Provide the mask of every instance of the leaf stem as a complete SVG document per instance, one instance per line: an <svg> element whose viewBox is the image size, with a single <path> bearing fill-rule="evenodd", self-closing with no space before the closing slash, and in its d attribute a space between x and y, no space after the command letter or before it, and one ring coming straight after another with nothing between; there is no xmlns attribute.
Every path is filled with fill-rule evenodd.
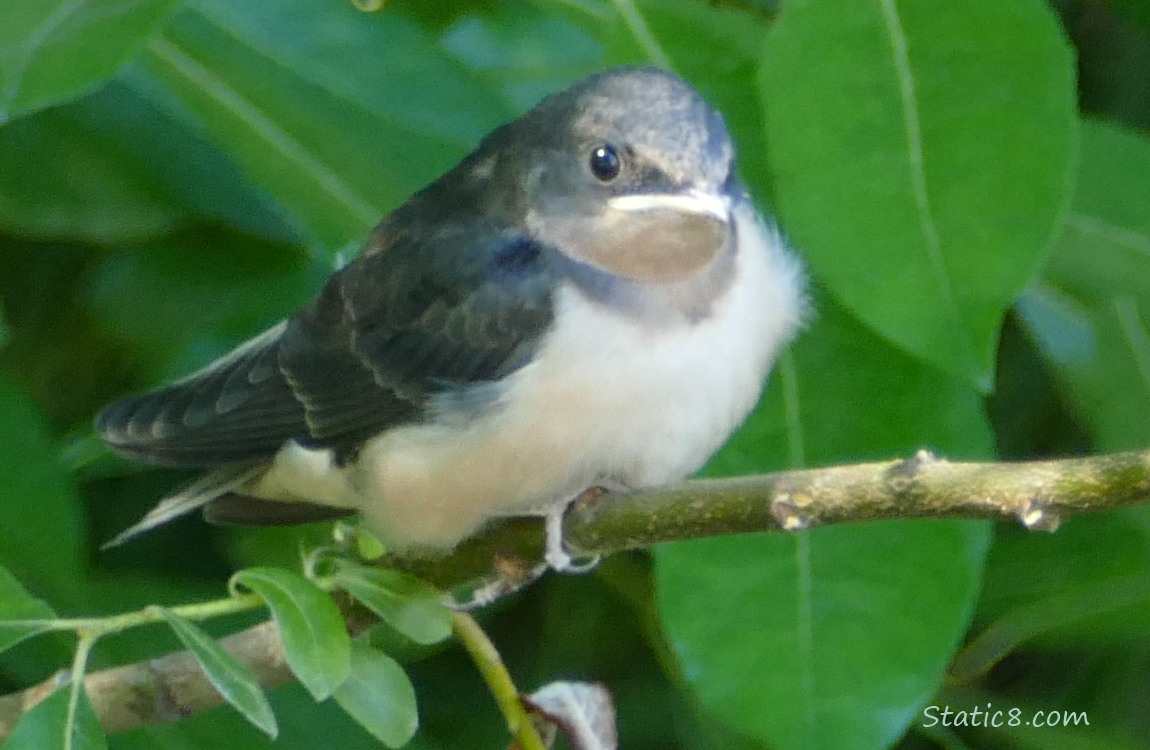
<svg viewBox="0 0 1150 750"><path fill-rule="evenodd" d="M535 729L526 710L520 700L520 695L498 651L476 620L465 612L455 611L453 615L453 630L456 637L468 652L495 699L507 722L508 728L518 741L523 750L547 750Z"/></svg>
<svg viewBox="0 0 1150 750"><path fill-rule="evenodd" d="M165 622L161 607L153 605L135 611L104 617L70 618L47 620L29 620L5 621L5 625L40 628L40 632L74 631L83 639L89 636L93 641L100 637L149 624ZM167 608L187 620L202 621L265 607L264 600L257 594L236 592L228 597ZM318 587L329 592L338 587L335 575L309 579Z"/></svg>
<svg viewBox="0 0 1150 750"><path fill-rule="evenodd" d="M71 667L69 697L65 725L64 750L73 750L76 727L76 717L79 707L80 696L85 687L85 676L87 664L92 648L100 634L91 632L81 632Z"/></svg>

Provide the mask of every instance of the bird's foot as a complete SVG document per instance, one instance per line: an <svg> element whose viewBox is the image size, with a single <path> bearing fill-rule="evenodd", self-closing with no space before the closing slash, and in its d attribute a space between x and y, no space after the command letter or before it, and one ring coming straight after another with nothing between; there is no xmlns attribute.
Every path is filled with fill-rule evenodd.
<svg viewBox="0 0 1150 750"><path fill-rule="evenodd" d="M597 555L581 558L575 558L570 553L563 537L563 521L568 505L563 505L548 511L545 518L546 539L545 560L548 567L557 572L571 574L581 574L593 570L599 563L601 556Z"/></svg>

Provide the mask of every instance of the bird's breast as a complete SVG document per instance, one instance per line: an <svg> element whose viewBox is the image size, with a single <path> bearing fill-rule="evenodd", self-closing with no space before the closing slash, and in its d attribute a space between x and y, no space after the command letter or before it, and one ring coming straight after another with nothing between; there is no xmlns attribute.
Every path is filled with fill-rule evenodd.
<svg viewBox="0 0 1150 750"><path fill-rule="evenodd" d="M555 323L531 362L506 379L488 409L464 421L449 418L392 430L366 443L349 480L356 504L393 548L451 547L493 517L547 509L594 485L642 487L678 480L697 470L740 424L756 402L774 356L798 326L802 303L798 268L773 231L766 230L748 208L737 215L740 246L734 280L706 318L692 323L629 318L587 297L572 285L561 286L556 293Z"/></svg>

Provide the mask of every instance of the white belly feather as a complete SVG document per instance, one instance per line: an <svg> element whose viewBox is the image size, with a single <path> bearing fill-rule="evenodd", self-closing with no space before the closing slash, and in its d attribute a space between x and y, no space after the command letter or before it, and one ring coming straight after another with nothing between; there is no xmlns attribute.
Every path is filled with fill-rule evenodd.
<svg viewBox="0 0 1150 750"><path fill-rule="evenodd" d="M734 280L706 318L693 325L659 325L625 318L566 286L556 296L556 324L534 361L512 375L501 397L502 407L464 426L431 423L394 429L365 443L354 466L334 469L329 451L309 451L291 443L282 450L266 474L246 491L270 499L298 499L359 509L383 540L396 549L452 547L494 516L535 512L569 502L578 492L595 485L642 487L675 481L696 471L753 409L772 360L799 326L803 304L798 263L783 250L781 240L745 207L735 214L741 243Z"/></svg>

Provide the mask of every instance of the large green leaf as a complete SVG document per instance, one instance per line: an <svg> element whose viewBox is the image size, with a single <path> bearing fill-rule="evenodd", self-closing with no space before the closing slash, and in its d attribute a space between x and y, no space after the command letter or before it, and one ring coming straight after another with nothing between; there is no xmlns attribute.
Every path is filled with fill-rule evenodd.
<svg viewBox="0 0 1150 750"><path fill-rule="evenodd" d="M989 670L995 663L1016 650L1061 652L1084 648L1095 654L1121 653L1133 642L1138 642L1150 626L1150 510L1144 507L1068 518L1054 534L1034 534L1021 529L1000 529L989 557L976 615L977 627L949 669L960 681L968 681Z"/></svg>
<svg viewBox="0 0 1150 750"><path fill-rule="evenodd" d="M237 572L231 582L255 591L266 602L279 628L287 662L298 679L317 700L323 700L332 694L350 673L350 639L338 608L328 594L297 574L275 568L253 568Z"/></svg>
<svg viewBox="0 0 1150 750"><path fill-rule="evenodd" d="M9 334L9 330L5 321L3 304L3 300L0 298L0 348L4 347L8 340Z"/></svg>
<svg viewBox="0 0 1150 750"><path fill-rule="evenodd" d="M1042 0L972 0L962 3L881 1L839 4L800 0L785 3L778 22L767 35L760 78L769 161L776 177L775 197L783 225L833 294L878 333L912 353L985 390L989 388L999 324L1005 310L1035 273L1065 212L1070 192L1077 125L1073 57L1052 10Z"/></svg>
<svg viewBox="0 0 1150 750"><path fill-rule="evenodd" d="M1144 448L1150 440L1150 336L1150 139L1109 125L1088 121L1083 124L1081 165L1073 209L1040 282L1032 287L1018 305L1023 321L1053 365L1079 415L1090 430L1099 449L1112 451Z"/></svg>
<svg viewBox="0 0 1150 750"><path fill-rule="evenodd" d="M40 238L81 239L107 243L136 240L171 230L187 213L162 186L149 165L140 159L134 145L119 143L91 129L84 120L86 105L82 103L46 110L7 125L0 133L0 226L13 233Z"/></svg>
<svg viewBox="0 0 1150 750"><path fill-rule="evenodd" d="M0 653L20 642L45 630L45 625L28 624L35 621L47 621L53 619L55 615L51 608L43 601L31 596L8 571L0 566Z"/></svg>
<svg viewBox="0 0 1150 750"><path fill-rule="evenodd" d="M136 374L141 384L151 385L162 379L181 377L291 313L312 298L332 269L327 259L311 256L300 248L265 242L240 234L203 230L183 233L103 256L93 267L89 285L89 304L104 332L131 347L136 361Z"/></svg>
<svg viewBox="0 0 1150 750"><path fill-rule="evenodd" d="M372 111L384 125L395 124L439 137L468 150L489 131L515 113L505 98L493 95L484 82L398 7L383 13L366 15L355 10L350 3L322 8L323 33L316 33L317 7L309 0L284 0L252 12L250 8L225 0L196 0L191 4L215 25L239 37L261 56L293 71L298 77ZM530 15L530 7L521 9L507 21ZM427 96L429 85L434 87L434 96Z"/></svg>
<svg viewBox="0 0 1150 750"><path fill-rule="evenodd" d="M166 608L160 608L164 618L182 643L196 658L210 681L220 694L250 722L270 737L275 738L278 732L276 720L266 696L252 672L193 623Z"/></svg>
<svg viewBox="0 0 1150 750"><path fill-rule="evenodd" d="M133 56L148 37L156 31L177 4L177 0L6 0L0 15L0 124L15 116L72 98L104 81Z"/></svg>
<svg viewBox="0 0 1150 750"><path fill-rule="evenodd" d="M402 667L388 656L372 648L357 645L353 648L352 671L348 678L334 693L335 700L353 718L370 733L388 747L395 748L403 746L414 736L419 724L414 688Z"/></svg>
<svg viewBox="0 0 1150 750"><path fill-rule="evenodd" d="M15 233L36 238L71 239L109 244L137 241L168 231L193 216L224 219L239 227L275 237L294 239L290 232L240 177L237 170L193 128L186 127L116 80L78 102L40 112L8 125L0 134L0 226Z"/></svg>
<svg viewBox="0 0 1150 750"><path fill-rule="evenodd" d="M604 67L604 46L595 34L607 35L619 25L604 24L605 18L602 14L574 13L580 25L557 16L551 8L535 4L505 5L477 6L455 22L443 33L443 46L490 83L489 88L515 104L506 119L533 105L541 98L569 84L581 75L589 74Z"/></svg>
<svg viewBox="0 0 1150 750"><path fill-rule="evenodd" d="M233 10L231 4L202 0L176 15L163 37L151 43L140 64L148 84L138 84L161 103L197 121L247 175L286 208L313 237L332 250L359 241L385 212L446 169L467 150L474 135L499 121L502 110L495 101L481 99L481 90L460 65L453 63L418 27L391 13L372 16L358 13L348 4L330 7L324 17L327 35L315 35L314 5L303 0L280 3L270 17ZM374 60L346 59L346 54L364 54L387 49L388 58L420 62L418 66L390 69ZM426 106L428 86L450 92L448 102L459 101L459 110ZM423 65L436 63L436 78L425 77ZM331 50L340 45L354 51L335 55ZM331 39L330 46L316 40Z"/></svg>
<svg viewBox="0 0 1150 750"><path fill-rule="evenodd" d="M976 594L989 531L985 524L939 520L832 527L793 534L751 535L670 545L657 549L658 601L670 642L680 659L683 673L708 712L742 733L777 748L883 748L896 739L939 686L947 662L966 629ZM895 350L825 301L817 319L773 380L764 403L707 470L712 474L742 474L793 464L811 464L908 454L926 444L954 456L987 456L992 444L976 392Z"/></svg>
<svg viewBox="0 0 1150 750"><path fill-rule="evenodd" d="M85 693L81 691L76 713L69 733L68 711L71 688L65 687L57 690L23 715L5 742L0 746L0 750L106 750L107 742L99 721Z"/></svg>
<svg viewBox="0 0 1150 750"><path fill-rule="evenodd" d="M1119 13L1140 24L1145 32L1150 32L1150 5L1143 0L1114 0L1113 4Z"/></svg>
<svg viewBox="0 0 1150 750"><path fill-rule="evenodd" d="M79 552L83 548L79 520L82 516L73 486L59 461L42 416L26 395L0 375L0 478L2 489L0 497L0 563L26 586L60 606L79 603L85 596L84 570Z"/></svg>

